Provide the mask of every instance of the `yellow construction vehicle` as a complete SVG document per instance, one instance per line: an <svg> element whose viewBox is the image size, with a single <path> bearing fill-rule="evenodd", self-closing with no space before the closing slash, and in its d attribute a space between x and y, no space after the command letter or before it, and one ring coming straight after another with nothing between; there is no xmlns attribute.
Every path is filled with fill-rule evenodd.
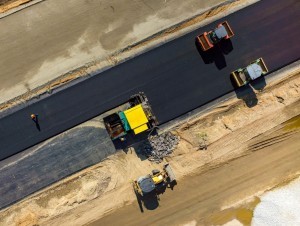
<svg viewBox="0 0 300 226"><path fill-rule="evenodd" d="M153 170L151 174L144 176L139 177L137 180L133 181L133 187L139 203L140 205L141 211L143 211L141 201L145 202L146 199L153 201L154 200L159 200L159 194L163 193L168 186L168 184L171 188L176 182L175 174L174 174L172 169L169 163L165 164L162 171L156 170L158 169Z"/></svg>
<svg viewBox="0 0 300 226"><path fill-rule="evenodd" d="M230 76L234 83L234 86L237 88L241 87L248 84L250 82L268 73L268 69L263 59L261 58L258 59L252 62L248 66L244 68L240 68L232 72Z"/></svg>
<svg viewBox="0 0 300 226"><path fill-rule="evenodd" d="M144 93L141 92L132 96L127 103L128 107L125 111L120 111L112 114L104 118L104 123L107 130L112 140L118 139L122 139L127 133L132 132L136 135L143 132L151 129L157 126L158 122L156 118L153 113L152 109L149 103L147 98Z"/></svg>

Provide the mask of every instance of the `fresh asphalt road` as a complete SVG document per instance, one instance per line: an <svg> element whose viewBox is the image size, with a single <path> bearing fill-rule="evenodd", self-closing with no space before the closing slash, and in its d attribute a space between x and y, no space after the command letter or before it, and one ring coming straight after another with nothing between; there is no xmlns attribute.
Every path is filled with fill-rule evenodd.
<svg viewBox="0 0 300 226"><path fill-rule="evenodd" d="M263 57L271 72L299 59L300 46L298 42L300 34L299 28L300 22L299 4L297 0L289 0L280 2L273 0L264 0L222 19L229 22L235 34L232 40L233 50L225 56L216 48L213 54L214 63L206 64L207 58L201 56L195 45L195 36L214 27L219 21L197 30L93 77L20 110L0 119L0 159L4 159L79 124L123 103L133 94L141 91L145 92L160 123L166 122L208 102L233 90L229 75L231 71L248 64L259 57ZM29 117L31 113L39 114L40 131Z"/></svg>

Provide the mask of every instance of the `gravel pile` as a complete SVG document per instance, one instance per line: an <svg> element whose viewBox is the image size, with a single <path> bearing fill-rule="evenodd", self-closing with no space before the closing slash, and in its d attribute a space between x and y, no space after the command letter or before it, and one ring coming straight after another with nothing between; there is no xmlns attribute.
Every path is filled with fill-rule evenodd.
<svg viewBox="0 0 300 226"><path fill-rule="evenodd" d="M143 144L139 151L142 154L148 158L148 160L153 161L157 163L160 163L163 159L165 157L171 154L176 147L179 142L180 138L170 132L169 132L159 135L151 136L148 138L148 142L143 143Z"/></svg>

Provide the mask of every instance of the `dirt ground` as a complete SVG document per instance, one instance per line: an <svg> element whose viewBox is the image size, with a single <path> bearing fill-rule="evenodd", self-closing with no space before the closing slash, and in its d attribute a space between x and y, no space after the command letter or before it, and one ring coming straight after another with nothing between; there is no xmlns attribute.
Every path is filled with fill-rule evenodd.
<svg viewBox="0 0 300 226"><path fill-rule="evenodd" d="M182 185L187 177L199 177L199 173L204 173L204 181L210 180L210 186L218 188L217 191L219 195L223 185L219 180L213 181L207 176L216 169L220 169L218 173L219 178L226 178L232 169L229 167L232 161L240 158L243 169L238 162L237 166L244 175L237 175L240 179L238 185L229 187L231 193L230 199L221 203L208 202L205 208L214 211L213 220L210 213L204 212L200 222L207 222L217 221L220 217L216 211L217 208L226 209L230 208L234 203L238 203L250 196L275 187L299 174L299 132L290 132L282 129L287 121L299 115L300 109L300 80L299 67L290 74L282 74L287 78L274 79L261 91L255 91L258 103L250 109L244 101L252 101L252 97L241 99L233 98L216 106L206 113L183 124L172 131L180 136L181 140L173 155L166 159L171 165L178 179L178 190L182 189ZM68 225L72 221L74 226L90 223L105 216L104 220L109 220L109 214L121 207L120 212L134 209L133 217L140 213L130 182L141 175L148 174L152 169L162 167L141 158L132 147L127 153L119 152L100 163L66 179L0 212L0 225ZM269 171L262 174L264 159L268 159L274 145L278 145L273 160L269 157L268 167ZM191 200L198 193L199 186L190 186L186 194L191 194ZM168 202L168 195L176 195L176 186L174 191L168 191L162 195L161 203ZM255 159L259 160L260 165L249 172L246 164L255 164ZM230 219L235 215L232 209L227 212L220 212ZM203 144L208 145L206 150L199 150ZM160 211L155 215L156 211L151 211L152 215L158 217ZM262 181L253 186L253 180ZM250 201L249 205L253 208L254 204ZM287 150L292 152L287 156ZM247 190L239 189L241 188L251 188ZM207 200L211 196L207 195Z"/></svg>
<svg viewBox="0 0 300 226"><path fill-rule="evenodd" d="M7 11L17 7L21 5L29 2L33 0L0 0L0 13L3 13Z"/></svg>
<svg viewBox="0 0 300 226"><path fill-rule="evenodd" d="M116 211L90 224L91 226L108 225L184 225L194 221L194 225L222 225L235 220L236 224L231 225L250 225L253 214L253 210L260 200L258 191L262 192L294 178L300 174L300 146L300 130L288 130L281 125L258 137L252 139L248 152L243 155L204 172L185 177L174 187L173 191L169 190L160 196L160 206L155 209L144 207L144 212L140 213L137 202ZM300 117L292 122L300 123ZM149 200L146 206L150 206ZM287 122L287 126L292 125ZM241 203L241 199L246 201Z"/></svg>
<svg viewBox="0 0 300 226"><path fill-rule="evenodd" d="M201 218L195 215L189 215L190 219L183 217L184 211L177 216L182 218L183 222L194 226L198 223L207 224L223 224L232 220L238 220L246 225L251 222L252 210L259 201L257 195L288 181L299 175L299 134L297 126L293 127L293 122L286 122L300 114L300 76L299 72L289 75L287 80L271 82L262 92L255 91L259 102L253 108L248 108L243 100L234 98L222 103L203 115L193 119L174 129L173 132L180 136L181 140L173 155L165 160L171 164L178 179L178 187L173 191L167 191L161 198L161 205L168 203L176 196L185 196L190 200L195 200L191 205L185 207L192 210L199 209L201 214ZM38 225L69 225L69 221L74 225L82 225L91 223L97 220L96 224L101 224L106 222L110 225L116 224L118 217L127 216L130 212L137 222L141 219L135 196L132 190L131 181L141 175L148 174L152 169L162 167L141 159L132 148L128 153L120 152L104 161L72 176L23 200L0 212L0 225L17 225L21 226ZM53 76L39 77L37 73L42 73L52 63L56 64L62 58L56 57L48 61L41 57L42 63L35 68L37 75L30 80L27 76L25 86L21 78L20 86L14 86L1 97L9 99L11 94L22 93L27 90L31 91L25 95L21 96L21 101L30 99L34 95L45 92L79 77L103 67L102 60L94 62L41 86ZM157 39L164 39L166 34L172 34L221 12L227 12L228 8L224 7L210 11L185 23L175 29L168 30ZM104 53L108 65L114 65L131 54L108 56L106 49ZM174 216L174 212L159 208L151 212L154 220L165 215ZM139 38L144 37L158 30L153 30L140 33L143 20L138 28L129 26ZM81 36L79 35L70 48L69 56L85 50L71 47L80 45ZM134 42L133 37L128 35L126 40L121 41L122 47ZM20 102L20 100L0 105L1 110ZM182 188L191 180L199 180L198 184L193 184L187 188ZM266 159L268 159L268 170L261 174ZM200 191L200 183L208 185L207 189L215 191L210 193L202 187ZM257 167L248 172L248 164L255 165L257 160ZM231 188L222 193L222 185L227 184ZM158 24L160 30L163 23L170 24L169 20L163 20ZM208 145L207 150L199 150L202 145ZM276 148L276 152L269 158L271 150ZM199 204L205 199L205 209ZM135 46L140 47L146 45L148 41ZM252 96L245 101L252 102ZM59 75L64 70L54 72ZM156 221L155 225L159 224L164 221ZM211 198L212 194L216 195L216 199ZM233 173L240 170L240 175ZM232 175L226 182L227 175ZM258 183L253 187L253 180ZM69 14L76 13L76 9ZM38 90L33 88L40 86ZM214 182L211 178L217 178Z"/></svg>

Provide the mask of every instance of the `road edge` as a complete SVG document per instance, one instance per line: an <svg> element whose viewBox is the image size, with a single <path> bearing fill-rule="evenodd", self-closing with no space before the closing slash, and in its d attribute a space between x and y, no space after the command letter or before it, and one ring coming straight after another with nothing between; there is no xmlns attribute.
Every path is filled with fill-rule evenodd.
<svg viewBox="0 0 300 226"><path fill-rule="evenodd" d="M39 101L76 84L90 78L111 68L118 65L169 42L186 34L194 30L204 26L225 16L233 13L253 4L261 0L247 0L241 3L240 0L226 0L197 14L178 23L172 25L167 28L157 32L150 36L114 52L105 59L101 58L94 61L85 63L85 64L58 77L48 82L29 91L7 101L0 103L0 119L30 105ZM225 11L217 12L220 8L225 6L228 7ZM198 17L200 20L190 24L189 23L197 19ZM204 16L204 19L199 18Z"/></svg>

